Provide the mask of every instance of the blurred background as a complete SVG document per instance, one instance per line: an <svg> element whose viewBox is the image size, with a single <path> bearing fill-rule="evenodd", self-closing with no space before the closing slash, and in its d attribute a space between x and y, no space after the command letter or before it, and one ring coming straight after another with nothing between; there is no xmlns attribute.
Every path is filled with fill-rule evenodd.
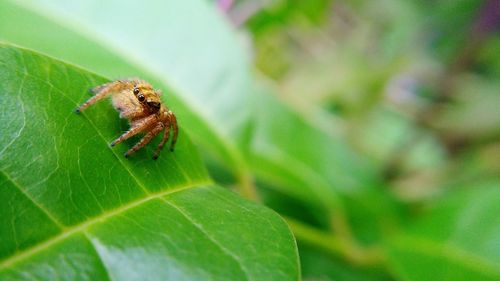
<svg viewBox="0 0 500 281"><path fill-rule="evenodd" d="M492 261L499 261L500 239L499 218L486 219L478 228L463 222L476 211L476 220L485 216L476 208L467 209L469 200L482 204L499 205L498 200L486 203L475 197L497 188L500 169L500 0L457 0L423 1L419 0L341 1L319 0L297 1L219 0L214 3L237 29L250 50L257 75L273 87L278 98L320 130L337 136L358 154L376 167L382 177L381 192L390 197L398 216L395 228L418 221L435 202L449 202L463 213L437 211L438 216L448 216L455 226L448 226L445 219L424 219L422 228L429 227L426 235L449 243L452 230L462 228L470 238L479 235L492 251L486 256ZM317 229L326 229L320 210L299 202L260 183L259 187L267 204L287 216L298 239L304 280L389 280L407 275L384 265L385 261L358 261L352 250L331 249L334 242ZM431 260L445 272L427 280L454 280L450 274L454 267L440 261L443 257L439 254ZM356 224L366 224L384 218L366 217L350 210L350 223L356 233ZM356 235L361 244L376 245L380 240L360 230ZM469 256L469 262L487 272L478 256ZM413 241L415 248L431 247ZM459 195L469 199L452 199ZM482 232L490 233L489 237L481 236ZM377 200L375 195L365 200ZM448 250L440 249L444 257ZM416 258L419 254L409 251Z"/></svg>

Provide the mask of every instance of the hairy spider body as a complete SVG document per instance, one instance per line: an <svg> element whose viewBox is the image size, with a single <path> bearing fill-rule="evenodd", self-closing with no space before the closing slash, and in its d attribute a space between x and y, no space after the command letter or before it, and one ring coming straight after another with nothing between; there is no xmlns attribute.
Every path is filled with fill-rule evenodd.
<svg viewBox="0 0 500 281"><path fill-rule="evenodd" d="M170 147L171 152L174 149L178 134L178 128L175 114L166 107L161 101L160 97L161 93L153 88L150 84L142 80L136 79L128 79L126 80L118 80L94 87L91 91L96 94L76 109L76 113L80 113L88 107L98 101L106 97L111 96L113 106L119 113L121 118L127 119L130 124L130 129L112 142L111 146L118 144L135 135L142 133L144 134L143 138L124 154L126 158L149 143L152 139L163 131L163 136L154 154L153 159L157 159L162 149L170 137L170 130L174 131Z"/></svg>

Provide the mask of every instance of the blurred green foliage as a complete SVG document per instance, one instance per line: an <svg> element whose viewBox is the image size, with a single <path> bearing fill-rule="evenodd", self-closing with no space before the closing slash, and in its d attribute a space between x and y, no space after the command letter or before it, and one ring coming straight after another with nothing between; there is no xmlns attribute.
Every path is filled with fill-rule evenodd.
<svg viewBox="0 0 500 281"><path fill-rule="evenodd" d="M386 260L369 265L357 264L344 253L329 255L334 239L328 235L342 236L338 229L330 225L324 209L291 198L288 191L275 192L265 184L259 184L269 206L311 227L311 232L297 230L304 278L314 280L358 280L390 279L415 280L498 280L500 264L500 218L496 215L500 201L498 197L500 168L500 2L472 0L443 1L335 1L321 0L299 1L257 1L260 5L248 5L249 1L234 1L229 16L248 36L253 43L253 57L257 71L271 84L277 97L322 131L335 135L355 153L373 165L382 181L365 181L363 185L378 185L375 190L362 196L342 198L350 230L355 240L369 248L386 247L380 253ZM392 202L392 207L378 214L362 212L362 206L380 200L381 196ZM430 210L439 209L458 193L462 194L457 204L464 208L445 213ZM427 221L428 231L410 234L418 226L417 221ZM385 221L388 211L395 218L382 223L384 230L377 230L377 221ZM395 246L385 247L392 239L402 241L404 250ZM351 162L336 152L335 157L348 166ZM457 241L464 234L482 238ZM354 167L348 177L360 177ZM485 201L474 203L483 192ZM338 170L330 164L332 176ZM245 9L253 8L252 13L241 13ZM491 254L478 253L480 248ZM314 147L326 153L329 149ZM367 268L372 275L365 276Z"/></svg>

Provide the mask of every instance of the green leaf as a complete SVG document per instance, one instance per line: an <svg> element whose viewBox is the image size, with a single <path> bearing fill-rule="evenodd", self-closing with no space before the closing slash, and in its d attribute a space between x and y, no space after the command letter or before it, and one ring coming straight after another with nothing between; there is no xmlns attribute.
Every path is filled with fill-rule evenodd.
<svg viewBox="0 0 500 281"><path fill-rule="evenodd" d="M297 254L294 239L285 223L273 212L261 206L243 200L226 190L212 186L196 149L190 141L182 127L175 153L164 151L157 161L151 160L154 143L127 160L122 155L134 140L111 149L108 144L128 126L118 123L116 112L105 102L98 103L79 115L73 113L74 108L88 98L88 89L106 80L85 71L30 51L0 44L0 107L4 109L0 116L0 196L5 201L0 206L0 238L0 280L7 280L139 280L204 280L208 279L253 280L298 280Z"/></svg>
<svg viewBox="0 0 500 281"><path fill-rule="evenodd" d="M39 51L89 69L101 75L111 78L139 76L166 90L169 103L188 132L194 140L234 172L241 175L244 163L234 141L249 117L249 96L247 92L251 83L249 62L234 33L210 4L203 0L169 1L109 1L105 3L96 0L80 2L71 2L55 0L27 1L1 1L0 6L0 39ZM16 23L16 28L12 28L12 23Z"/></svg>
<svg viewBox="0 0 500 281"><path fill-rule="evenodd" d="M404 280L500 280L500 246L498 242L500 237L500 220L498 214L500 210L500 181L477 185L474 189L463 190L436 204L423 218L409 226L405 233L392 240L389 246L389 264L395 274Z"/></svg>

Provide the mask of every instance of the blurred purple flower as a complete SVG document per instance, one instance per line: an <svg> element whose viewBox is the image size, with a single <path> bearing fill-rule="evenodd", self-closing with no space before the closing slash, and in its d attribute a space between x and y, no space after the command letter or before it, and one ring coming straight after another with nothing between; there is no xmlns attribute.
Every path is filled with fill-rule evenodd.
<svg viewBox="0 0 500 281"><path fill-rule="evenodd" d="M217 0L217 5L219 9L225 13L228 13L232 6L234 1L232 0Z"/></svg>

